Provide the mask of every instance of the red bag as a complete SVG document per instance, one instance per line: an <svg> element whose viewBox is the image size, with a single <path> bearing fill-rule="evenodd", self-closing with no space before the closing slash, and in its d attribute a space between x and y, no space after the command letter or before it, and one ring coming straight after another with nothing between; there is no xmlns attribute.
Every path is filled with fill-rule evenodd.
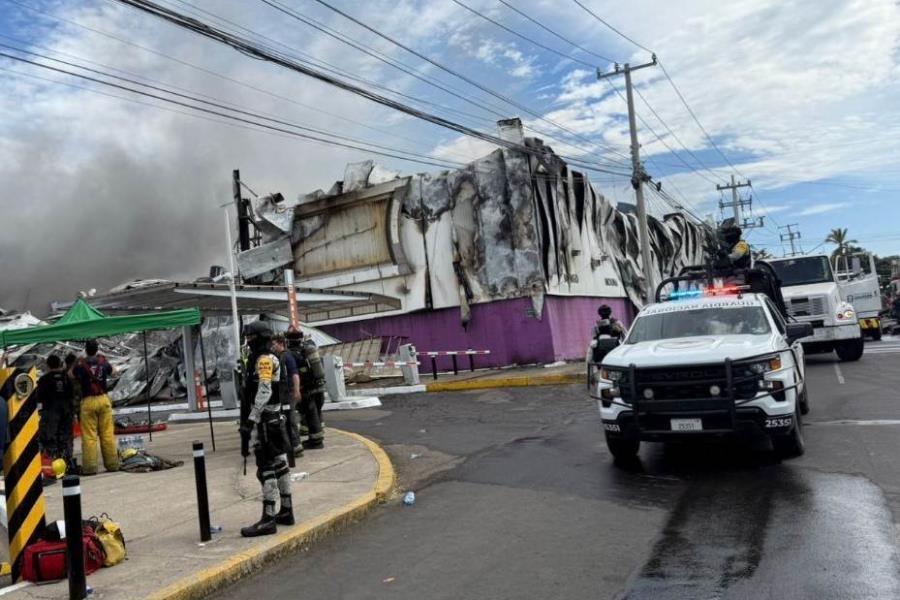
<svg viewBox="0 0 900 600"><path fill-rule="evenodd" d="M67 578L66 560L67 553L66 540L51 541L47 540L40 540L26 547L23 554L22 573L23 579L36 583L61 580ZM85 571L86 575L92 574L104 565L104 554L100 542L92 529L85 527L82 536L84 555Z"/></svg>

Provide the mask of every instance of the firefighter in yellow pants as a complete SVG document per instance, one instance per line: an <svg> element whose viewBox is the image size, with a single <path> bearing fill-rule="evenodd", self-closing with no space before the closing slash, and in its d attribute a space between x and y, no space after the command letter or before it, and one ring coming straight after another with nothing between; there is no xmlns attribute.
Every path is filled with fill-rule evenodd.
<svg viewBox="0 0 900 600"><path fill-rule="evenodd" d="M116 471L119 467L119 462L116 445L111 401L107 395L107 377L114 375L114 370L103 355L98 352L98 344L94 339L86 342L85 351L86 355L75 364L74 373L82 388L82 398L80 416L80 421L82 436L82 475L92 475L98 473L98 441L102 453L104 465L107 471Z"/></svg>

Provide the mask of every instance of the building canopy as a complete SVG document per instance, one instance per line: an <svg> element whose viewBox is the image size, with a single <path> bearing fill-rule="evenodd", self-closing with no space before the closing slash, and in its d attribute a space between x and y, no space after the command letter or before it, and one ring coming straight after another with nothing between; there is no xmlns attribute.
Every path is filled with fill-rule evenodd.
<svg viewBox="0 0 900 600"><path fill-rule="evenodd" d="M82 299L78 299L58 321L52 324L5 331L0 331L0 347L18 345L89 339L147 330L166 329L199 324L201 320L200 310L196 308L142 314L115 316L107 316Z"/></svg>

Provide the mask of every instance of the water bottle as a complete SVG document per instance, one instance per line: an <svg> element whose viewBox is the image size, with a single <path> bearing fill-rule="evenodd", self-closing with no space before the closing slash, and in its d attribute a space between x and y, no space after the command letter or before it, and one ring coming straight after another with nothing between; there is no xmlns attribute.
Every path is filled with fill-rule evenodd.
<svg viewBox="0 0 900 600"><path fill-rule="evenodd" d="M403 498L403 503L408 506L414 505L415 501L415 493L412 491L408 491Z"/></svg>
<svg viewBox="0 0 900 600"><path fill-rule="evenodd" d="M141 451L145 449L144 443L144 439L142 435L138 435L131 438L131 447L136 450Z"/></svg>

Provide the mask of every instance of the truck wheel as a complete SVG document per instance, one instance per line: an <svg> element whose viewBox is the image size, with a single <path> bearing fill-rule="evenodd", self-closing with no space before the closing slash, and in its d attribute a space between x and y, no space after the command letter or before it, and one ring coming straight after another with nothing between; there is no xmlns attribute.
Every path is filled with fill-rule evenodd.
<svg viewBox="0 0 900 600"><path fill-rule="evenodd" d="M772 441L775 452L778 457L782 459L798 457L803 455L805 451L805 444L802 429L802 422L798 404L798 410L794 413L795 424L791 433L786 435L773 436Z"/></svg>
<svg viewBox="0 0 900 600"><path fill-rule="evenodd" d="M803 391L799 399L799 403L800 411L801 415L807 415L810 410L808 398L808 390L805 385Z"/></svg>
<svg viewBox="0 0 900 600"><path fill-rule="evenodd" d="M616 460L627 460L634 459L638 453L640 445L640 439L633 437L612 437L607 434L606 439L607 445L610 452Z"/></svg>
<svg viewBox="0 0 900 600"><path fill-rule="evenodd" d="M880 328L872 329L871 336L874 341L880 341L882 338L882 332Z"/></svg>
<svg viewBox="0 0 900 600"><path fill-rule="evenodd" d="M847 362L859 360L862 357L864 349L864 343L862 338L841 342L835 346L835 350L840 360Z"/></svg>

